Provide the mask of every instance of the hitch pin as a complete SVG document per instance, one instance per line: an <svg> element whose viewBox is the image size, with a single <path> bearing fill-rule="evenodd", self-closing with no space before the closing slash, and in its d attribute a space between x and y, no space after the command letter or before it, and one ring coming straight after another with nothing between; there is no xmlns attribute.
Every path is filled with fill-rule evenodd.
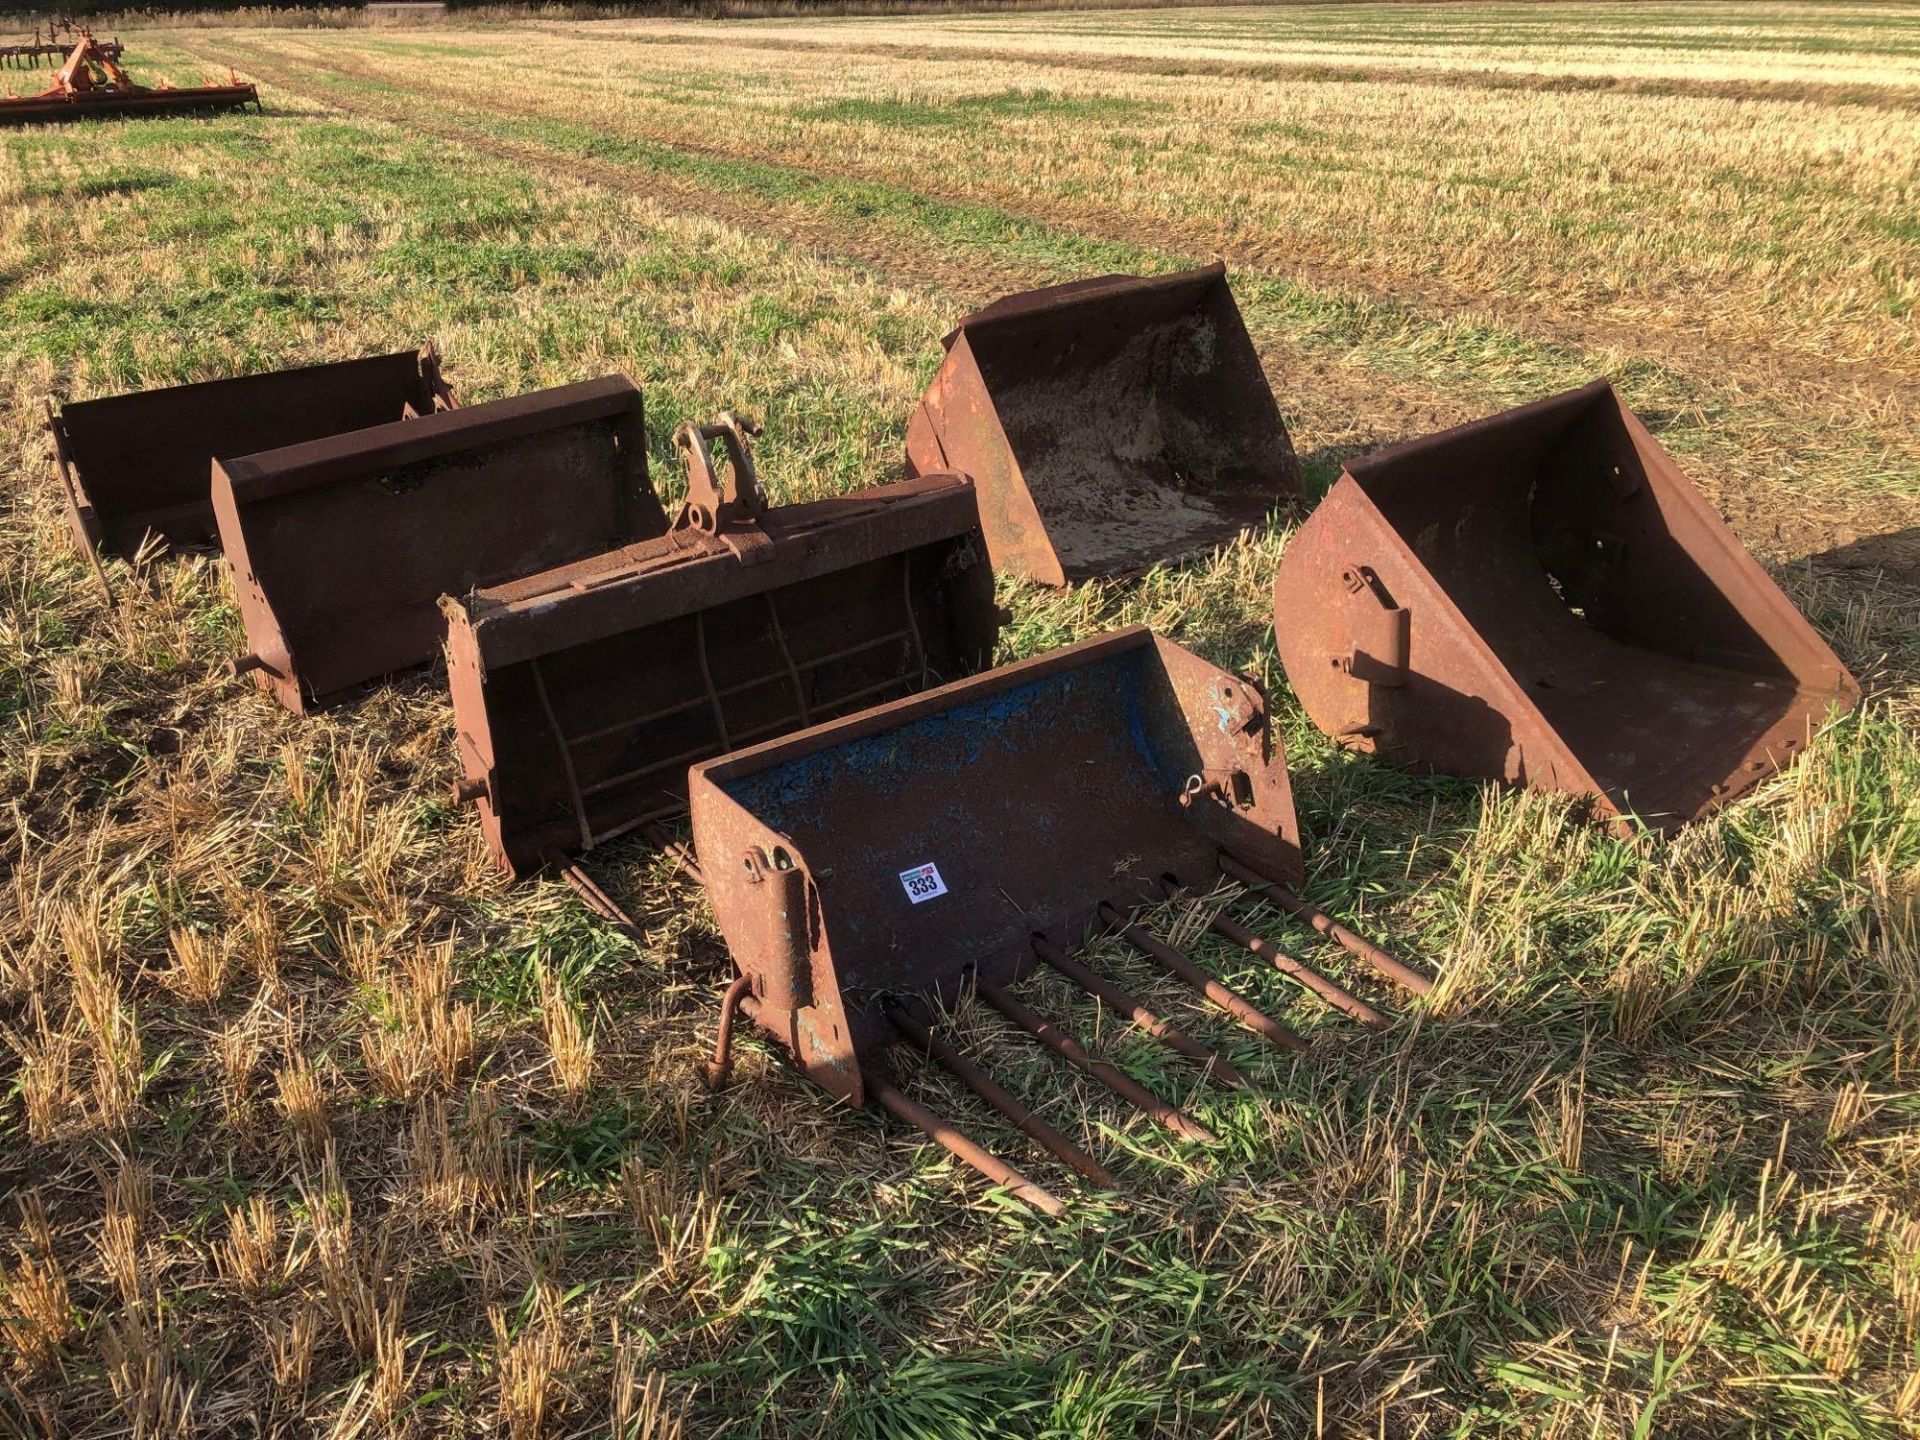
<svg viewBox="0 0 1920 1440"><path fill-rule="evenodd" d="M1281 1048L1304 1053L1308 1043L1284 1024L1267 1016L1238 994L1206 973L1186 955L1154 937L1142 927L1125 919L1113 905L1103 902L1100 908L1101 919L1137 950L1155 961L1209 1001L1235 1018L1242 1026Z"/></svg>

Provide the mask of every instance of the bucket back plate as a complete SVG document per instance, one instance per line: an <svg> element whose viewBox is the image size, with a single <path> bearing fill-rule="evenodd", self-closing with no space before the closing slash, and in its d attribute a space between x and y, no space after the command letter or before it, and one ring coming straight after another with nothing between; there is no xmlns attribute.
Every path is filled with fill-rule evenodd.
<svg viewBox="0 0 1920 1440"><path fill-rule="evenodd" d="M152 532L176 547L208 544L218 537L210 490L210 464L217 457L248 455L431 412L451 404L431 348L144 391L67 404L51 422L78 540L128 555Z"/></svg>
<svg viewBox="0 0 1920 1440"><path fill-rule="evenodd" d="M641 393L626 377L612 376L214 464L214 501L256 669L262 685L296 711L337 698L357 686L434 657L445 633L437 600L665 532L666 517L647 475Z"/></svg>
<svg viewBox="0 0 1920 1440"><path fill-rule="evenodd" d="M1302 872L1289 782L1257 687L1138 627L974 677L697 766L689 779L694 837L709 897L737 964L752 981L753 1015L819 1084L863 1104L862 1064L894 1037L878 1001L896 993L954 999L971 972L1001 984L1031 963L1033 936L1070 946L1105 901L1125 906L1156 894L1157 881L1206 887L1219 876L1222 849L1291 882Z"/></svg>
<svg viewBox="0 0 1920 1440"><path fill-rule="evenodd" d="M1859 698L1852 677L1605 381L1354 461L1287 548L1275 586L1275 632L1289 680L1320 728L1395 763L1597 797L1604 814L1632 813L1669 830L1740 793L1788 761L1826 714Z"/></svg>
<svg viewBox="0 0 1920 1440"><path fill-rule="evenodd" d="M980 491L983 526L995 568L1050 584L1131 573L1225 542L1304 489L1297 459L1226 280L1219 265L1166 277L1109 276L1009 297L968 317L946 338L947 356L909 424L908 473L947 469L972 475Z"/></svg>
<svg viewBox="0 0 1920 1440"><path fill-rule="evenodd" d="M953 475L931 475L842 497L766 510L751 530L751 543L686 527L613 553L446 600L449 668L466 792L477 802L493 854L519 874L685 810L687 769L692 763L970 673L990 661L999 619L970 481Z"/></svg>

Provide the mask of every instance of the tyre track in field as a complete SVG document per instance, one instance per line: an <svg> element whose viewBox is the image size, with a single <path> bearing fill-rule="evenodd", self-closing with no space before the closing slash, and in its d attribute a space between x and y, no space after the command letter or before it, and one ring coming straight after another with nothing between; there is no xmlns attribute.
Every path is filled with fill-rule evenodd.
<svg viewBox="0 0 1920 1440"><path fill-rule="evenodd" d="M858 227L823 218L800 201L768 201L540 144L508 140L400 102L337 94L325 86L326 78L392 85L392 74L355 61L298 59L282 64L249 49L245 64L261 79L340 111L461 145L517 166L532 166L548 176L631 195L753 235L776 239L834 264L860 267L893 284L953 298L961 311L1003 294L1078 276L1058 267L973 254L914 236L902 226ZM1306 422L1307 439L1337 461L1397 440L1463 422L1492 408L1471 394L1408 385L1377 370L1297 345L1256 314L1247 317L1263 366L1289 411ZM1747 544L1774 558L1815 555L1864 538L1875 544L1878 563L1901 578L1920 579L1920 544L1909 543L1920 508L1886 497L1850 496L1817 509L1809 497L1770 483L1708 473L1698 477L1709 497ZM506 103L427 84L419 93L452 108L476 109L510 119L551 118ZM631 136L700 158L763 164L818 179L820 173L634 130ZM1172 238L1162 232L1140 247L1163 253ZM1056 224L1045 217L1015 215L1036 224ZM320 90L301 88L303 75Z"/></svg>
<svg viewBox="0 0 1920 1440"><path fill-rule="evenodd" d="M1902 113L1920 112L1920 89L1867 82L1826 82L1783 80L1715 81L1677 77L1544 74L1447 67L1442 63L1424 66L1383 66L1366 62L1243 60L1216 57L1160 58L1143 55L1095 55L1000 47L945 46L882 41L823 41L797 37L673 35L615 30L612 34L623 41L649 45L700 46L724 42L729 49L787 52L802 50L912 62L986 63L1042 69L1086 70L1172 79L1211 78L1259 82L1400 84L1468 90L1568 94L1617 94L1661 98L1840 105ZM582 25L569 28L556 24L549 31L571 39L604 43L609 32Z"/></svg>
<svg viewBox="0 0 1920 1440"><path fill-rule="evenodd" d="M674 213L704 218L746 233L778 240L835 265L853 265L893 284L954 299L956 316L1009 292L1080 277L1080 272L1046 264L970 254L936 242L917 240L899 227L864 229L821 218L801 202L771 203L551 147L504 139L401 103L338 95L322 86L302 89L302 76L391 83L386 73L349 63L293 62L291 69L251 53L244 66L254 76L291 93L306 95L340 114L383 121L408 132L431 136L558 179L607 189L659 204ZM1279 389L1292 412L1302 399L1318 437L1342 458L1421 432L1463 422L1481 408L1469 397L1403 384L1378 372L1309 351L1251 318L1250 330L1267 375L1286 377ZM481 107L512 118L529 119L528 111L502 105ZM446 93L432 97L458 106L473 103L471 97Z"/></svg>
<svg viewBox="0 0 1920 1440"><path fill-rule="evenodd" d="M1659 326L1587 316L1470 287L1444 276L1420 275L1417 302L1395 278L1383 278L1377 267L1352 264L1321 248L1313 250L1235 225L1161 216L1145 218L1126 208L1083 199L1065 203L1002 186L971 192L920 172L900 174L879 166L866 170L766 146L695 138L680 130L629 124L624 135L709 161L757 164L811 179L892 186L947 205L993 209L1030 223L1159 253L1219 256L1233 268L1403 312L1416 324L1437 325L1460 319L1489 324L1532 343L1573 352L1610 350L1629 357L1651 358L1716 396L1762 388L1784 401L1814 407L1835 418L1872 410L1896 412L1901 433L1887 438L1920 446L1920 378L1867 361L1835 361L1728 339L1698 325ZM516 119L566 119L467 90L410 81L435 99ZM300 61L352 79L394 84L395 76L364 60ZM1642 297L1649 304L1668 302L1684 314L1696 297L1689 291L1647 290ZM619 98L617 88L597 87L610 98ZM739 48L774 48L765 41ZM666 44L693 43L673 36ZM1064 61L1054 68L1082 68Z"/></svg>

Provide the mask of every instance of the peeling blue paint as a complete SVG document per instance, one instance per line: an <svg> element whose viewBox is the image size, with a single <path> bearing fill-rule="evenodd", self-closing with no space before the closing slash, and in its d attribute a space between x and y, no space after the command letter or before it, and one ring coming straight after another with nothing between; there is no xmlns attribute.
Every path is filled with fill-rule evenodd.
<svg viewBox="0 0 1920 1440"><path fill-rule="evenodd" d="M725 782L726 793L771 828L790 831L816 809L824 793L849 786L882 794L903 790L927 774L960 772L979 765L995 754L1016 754L1061 723L1084 726L1089 710L1119 720L1135 751L1159 781L1178 787L1182 777L1168 777L1153 744L1140 690L1143 652L1126 652L1083 669L1065 672L963 703L882 734L851 741Z"/></svg>

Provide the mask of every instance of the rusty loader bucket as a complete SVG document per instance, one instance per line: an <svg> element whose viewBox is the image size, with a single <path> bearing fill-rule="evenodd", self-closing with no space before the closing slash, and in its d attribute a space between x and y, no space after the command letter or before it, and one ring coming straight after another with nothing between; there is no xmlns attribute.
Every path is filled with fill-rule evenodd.
<svg viewBox="0 0 1920 1440"><path fill-rule="evenodd" d="M741 1007L813 1081L852 1105L875 1101L1031 1203L1052 1212L1060 1201L900 1091L892 1066L915 1051L939 1064L1078 1173L1103 1184L1112 1176L938 1034L940 1013L974 993L1013 1026L1179 1135L1204 1142L1212 1138L1197 1120L1091 1054L1059 1019L1041 1017L1011 989L1034 966L1047 965L1225 1085L1247 1084L1240 1072L1069 952L1089 929L1113 930L1247 1029L1288 1050L1305 1043L1128 918L1136 904L1233 878L1318 927L1416 991L1429 983L1294 895L1303 868L1289 782L1257 687L1138 627L993 671L696 766L689 780L694 841L713 909L740 971L723 1014L716 1078L724 1074L732 1008ZM1222 914L1215 926L1367 1025L1382 1023L1380 1012Z"/></svg>
<svg viewBox="0 0 1920 1440"><path fill-rule="evenodd" d="M73 403L46 413L72 525L80 545L130 555L152 534L177 547L208 544L218 538L210 487L210 464L215 457L246 455L454 407L431 346L411 351L145 391Z"/></svg>
<svg viewBox="0 0 1920 1440"><path fill-rule="evenodd" d="M213 499L251 650L237 666L296 712L327 703L370 681L429 660L440 651L445 629L439 599L664 533L668 522L647 475L641 394L625 376L604 378L213 463Z"/></svg>
<svg viewBox="0 0 1920 1440"><path fill-rule="evenodd" d="M449 669L463 771L462 797L477 804L492 852L503 866L522 874L685 810L689 764L972 672L990 661L999 621L971 484L961 476L935 475L805 504L769 508L761 496L744 425L730 420L718 426L680 428L690 472L688 504L671 533L570 565L446 599ZM723 494L707 445L726 443L734 485Z"/></svg>
<svg viewBox="0 0 1920 1440"><path fill-rule="evenodd" d="M1852 677L1605 381L1354 461L1284 553L1275 589L1275 634L1288 677L1310 717L1327 733L1395 764L1594 797L1601 815L1630 814L1668 831L1741 793L1789 761L1830 711L1851 707L1860 693Z"/></svg>
<svg viewBox="0 0 1920 1440"><path fill-rule="evenodd" d="M946 470L972 475L979 490L983 527L995 569L1050 584L1143 572L1155 564L1221 544L1264 518L1277 503L1303 494L1301 470L1220 264L1189 273L1153 278L1116 275L1010 296L966 318L945 338L946 358L909 423L907 473Z"/></svg>

